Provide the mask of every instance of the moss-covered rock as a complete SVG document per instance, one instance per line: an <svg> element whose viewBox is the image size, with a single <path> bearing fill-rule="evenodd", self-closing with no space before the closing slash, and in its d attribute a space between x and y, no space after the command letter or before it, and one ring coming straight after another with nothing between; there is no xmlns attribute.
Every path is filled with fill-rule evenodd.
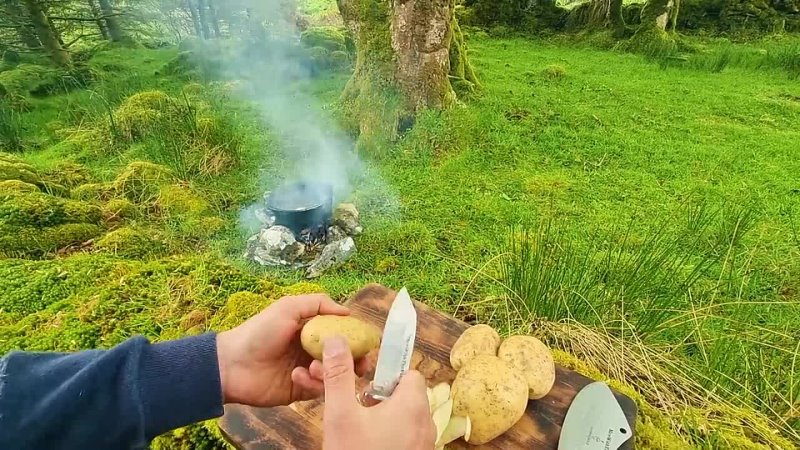
<svg viewBox="0 0 800 450"><path fill-rule="evenodd" d="M107 252L121 257L138 259L162 256L167 252L168 246L161 232L153 229L140 227L126 226L109 232L95 242L94 248L99 251Z"/></svg>

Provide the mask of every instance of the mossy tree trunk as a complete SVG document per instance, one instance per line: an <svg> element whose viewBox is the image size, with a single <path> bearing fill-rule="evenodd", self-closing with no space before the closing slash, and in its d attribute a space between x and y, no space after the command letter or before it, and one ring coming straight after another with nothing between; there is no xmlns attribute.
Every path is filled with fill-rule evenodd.
<svg viewBox="0 0 800 450"><path fill-rule="evenodd" d="M66 67L71 66L71 58L69 53L62 45L57 32L52 26L48 18L38 0L25 0L25 5L37 36L43 47L50 57L53 62L60 66Z"/></svg>
<svg viewBox="0 0 800 450"><path fill-rule="evenodd" d="M679 0L648 0L643 7L640 14L641 22L636 32L627 44L628 48L637 52L644 53L650 56L663 57L672 55L676 50L676 43L673 37L667 30L668 25L674 26L674 17L677 13Z"/></svg>
<svg viewBox="0 0 800 450"><path fill-rule="evenodd" d="M126 40L126 37L119 23L118 16L113 7L110 0L98 0L99 4L108 33L109 38L114 42L122 42Z"/></svg>
<svg viewBox="0 0 800 450"><path fill-rule="evenodd" d="M677 13L678 9L677 5L679 0L648 0L642 9L641 14L641 27L654 28L663 31L667 30L667 25L673 23L673 15Z"/></svg>
<svg viewBox="0 0 800 450"><path fill-rule="evenodd" d="M462 93L478 86L478 81L469 63L464 47L464 40L454 15L454 0L337 0L338 7L356 45L356 64L354 72L342 95L342 99L349 116L360 132L360 144L367 145L375 139L393 139L401 131L411 126L417 113L426 108L445 109L457 101L456 87Z"/></svg>
<svg viewBox="0 0 800 450"><path fill-rule="evenodd" d="M612 30L614 34L620 36L624 33L625 25L622 14L622 0L593 0L589 7L588 26L594 28L607 28Z"/></svg>
<svg viewBox="0 0 800 450"><path fill-rule="evenodd" d="M36 34L33 29L29 19L20 4L18 0L3 0L4 8L14 27L20 40L28 49L35 50L40 50L42 46Z"/></svg>

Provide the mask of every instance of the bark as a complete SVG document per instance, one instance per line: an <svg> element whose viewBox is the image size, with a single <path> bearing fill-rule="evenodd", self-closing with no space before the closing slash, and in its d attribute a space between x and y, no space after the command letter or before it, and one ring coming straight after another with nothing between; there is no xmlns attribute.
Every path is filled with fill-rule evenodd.
<svg viewBox="0 0 800 450"><path fill-rule="evenodd" d="M668 24L672 22L672 15L677 12L677 9L675 0L648 0L642 9L641 14L641 28L655 28L662 31L666 30Z"/></svg>
<svg viewBox="0 0 800 450"><path fill-rule="evenodd" d="M110 39L114 42L122 42L126 40L125 34L119 24L119 22L110 0L98 0L99 2L100 9L104 17L103 19L106 25Z"/></svg>
<svg viewBox="0 0 800 450"><path fill-rule="evenodd" d="M197 0L197 13L200 24L203 34L203 39L207 39L211 37L206 10L206 8L204 0Z"/></svg>
<svg viewBox="0 0 800 450"><path fill-rule="evenodd" d="M108 29L104 20L100 17L101 13L99 8L95 0L88 0L88 4L91 12L94 17L98 17L96 23L101 34L104 40L109 40L110 38Z"/></svg>
<svg viewBox="0 0 800 450"><path fill-rule="evenodd" d="M468 62L461 33L454 15L454 0L396 0L390 3L382 0L336 0L346 26L354 38L356 45L356 68L342 95L342 100L348 107L354 128L358 127L361 142L383 137L391 139L412 124L417 113L425 108L442 109L452 106L458 99L454 87L472 89L478 85L474 72Z"/></svg>
<svg viewBox="0 0 800 450"><path fill-rule="evenodd" d="M26 47L33 50L37 50L43 48L25 12L17 0L5 0L4 3L6 12L13 24L16 30L20 40Z"/></svg>
<svg viewBox="0 0 800 450"><path fill-rule="evenodd" d="M218 39L221 37L220 27L219 20L215 3L211 0L206 0L207 5L208 7L209 17L214 33L214 37Z"/></svg>
<svg viewBox="0 0 800 450"><path fill-rule="evenodd" d="M23 0L35 31L45 51L49 54L52 61L58 65L67 67L71 65L71 58L69 53L62 45L57 32L52 26L47 16L39 3L39 0Z"/></svg>
<svg viewBox="0 0 800 450"><path fill-rule="evenodd" d="M193 25L195 33L198 37L202 37L202 32L201 30L199 18L197 14L197 11L194 6L192 0L186 0L185 6L189 10Z"/></svg>

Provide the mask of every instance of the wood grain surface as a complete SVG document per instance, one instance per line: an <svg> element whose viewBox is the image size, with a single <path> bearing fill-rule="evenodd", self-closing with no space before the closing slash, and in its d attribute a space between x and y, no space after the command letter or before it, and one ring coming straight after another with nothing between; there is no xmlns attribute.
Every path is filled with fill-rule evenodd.
<svg viewBox="0 0 800 450"><path fill-rule="evenodd" d="M322 448L322 400L313 400L275 408L256 408L240 405L227 405L219 425L226 437L238 448L244 450L318 450ZM516 449L557 450L561 427L568 407L579 390L593 381L575 372L557 366L556 383L550 393L542 399L529 401L526 413L510 430L489 443L478 446L469 445L459 439L446 448L462 450ZM456 372L449 366L449 352L458 337L469 325L430 308L419 302L414 302L418 315L418 325L412 367L424 374L431 386L442 381L452 382ZM394 291L378 284L371 284L359 291L347 303L354 315L382 328L387 314L395 295ZM633 430L636 414L636 405L630 398L614 392ZM633 450L633 439L629 439L620 450ZM369 383L363 378L358 385L359 393Z"/></svg>

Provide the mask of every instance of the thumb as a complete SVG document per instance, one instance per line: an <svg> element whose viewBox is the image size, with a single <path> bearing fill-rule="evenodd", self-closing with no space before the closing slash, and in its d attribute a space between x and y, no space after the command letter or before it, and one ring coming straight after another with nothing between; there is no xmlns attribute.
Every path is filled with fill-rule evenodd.
<svg viewBox="0 0 800 450"><path fill-rule="evenodd" d="M410 370L403 375L391 396L385 403L391 404L393 403L400 404L404 410L414 413L423 413L430 414L426 390L427 385L424 376L419 372L415 370Z"/></svg>
<svg viewBox="0 0 800 450"><path fill-rule="evenodd" d="M358 405L355 396L355 381L354 362L346 340L339 336L334 336L325 340L323 344L323 376L326 411L329 414L351 409Z"/></svg>

